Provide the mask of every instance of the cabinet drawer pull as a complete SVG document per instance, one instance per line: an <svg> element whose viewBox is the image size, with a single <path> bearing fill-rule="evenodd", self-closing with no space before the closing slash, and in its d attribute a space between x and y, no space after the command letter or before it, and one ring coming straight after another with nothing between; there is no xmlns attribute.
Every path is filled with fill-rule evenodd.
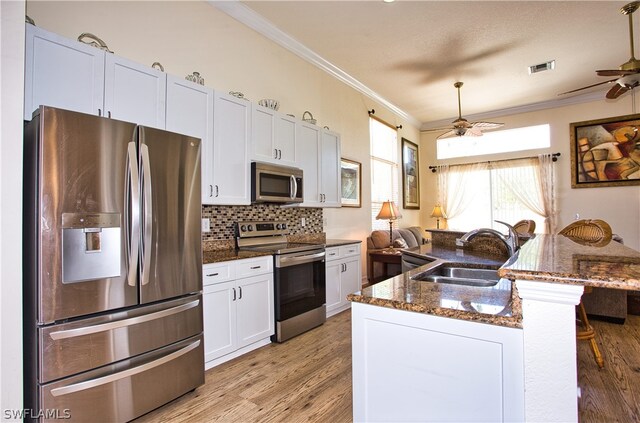
<svg viewBox="0 0 640 423"><path fill-rule="evenodd" d="M209 277L218 276L219 274L217 271L216 273L208 274L207 273L207 277Z"/></svg>
<svg viewBox="0 0 640 423"><path fill-rule="evenodd" d="M261 268L261 266L252 266L253 267L249 268L253 270Z"/></svg>
<svg viewBox="0 0 640 423"><path fill-rule="evenodd" d="M329 256L334 256L337 254L335 253L330 253Z"/></svg>

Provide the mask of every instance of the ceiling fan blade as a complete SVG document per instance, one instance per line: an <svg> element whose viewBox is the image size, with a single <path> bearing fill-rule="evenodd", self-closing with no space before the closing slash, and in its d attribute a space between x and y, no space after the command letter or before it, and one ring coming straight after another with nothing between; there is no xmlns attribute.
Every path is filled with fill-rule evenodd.
<svg viewBox="0 0 640 423"><path fill-rule="evenodd" d="M472 128L478 128L481 130L485 130L498 128L504 126L504 123L499 123L489 122L480 121L476 122L473 122L471 125Z"/></svg>
<svg viewBox="0 0 640 423"><path fill-rule="evenodd" d="M633 74L638 73L638 70L597 70L596 72L598 76L624 76Z"/></svg>
<svg viewBox="0 0 640 423"><path fill-rule="evenodd" d="M452 130L452 126L444 126L446 127L441 127L425 129L420 130L420 132L437 132L441 131Z"/></svg>
<svg viewBox="0 0 640 423"><path fill-rule="evenodd" d="M617 77L616 79L609 80L590 85L576 89L561 93L558 94L558 96L575 92L594 87L601 85L610 83L615 82L617 81Z"/></svg>
<svg viewBox="0 0 640 423"><path fill-rule="evenodd" d="M444 133L438 136L436 139L437 140L444 138L447 138L451 136L456 135L456 131L455 130L451 130L449 131Z"/></svg>
<svg viewBox="0 0 640 423"><path fill-rule="evenodd" d="M631 87L627 86L623 86L619 84L616 84L607 92L606 97L608 99L615 99L631 89Z"/></svg>
<svg viewBox="0 0 640 423"><path fill-rule="evenodd" d="M465 136L482 136L483 134L482 130L478 127L474 127L470 128L466 131Z"/></svg>

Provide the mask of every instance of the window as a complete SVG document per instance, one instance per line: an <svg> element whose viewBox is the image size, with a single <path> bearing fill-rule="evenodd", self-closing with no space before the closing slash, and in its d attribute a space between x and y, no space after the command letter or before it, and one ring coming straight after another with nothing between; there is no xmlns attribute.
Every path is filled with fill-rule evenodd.
<svg viewBox="0 0 640 423"><path fill-rule="evenodd" d="M384 201L394 201L397 206L398 196L398 153L397 130L373 118L370 118L370 138L371 160L371 195L372 229L388 229L390 223L385 220L376 220L376 217L380 210Z"/></svg>
<svg viewBox="0 0 640 423"><path fill-rule="evenodd" d="M551 158L539 157L470 164L466 165L439 166L438 170L439 196L448 217L447 221L449 229L465 231L482 227L493 228L504 232L504 226L494 222L498 220L513 224L522 219L530 219L536 221L536 232L546 232L548 223L549 228L553 228L554 218L547 222L546 216L552 216L555 208L553 201L553 169Z"/></svg>
<svg viewBox="0 0 640 423"><path fill-rule="evenodd" d="M504 130L487 132L481 137L454 137L437 140L437 159L444 159L462 157L469 157L490 154L546 148L550 147L550 128L548 124Z"/></svg>

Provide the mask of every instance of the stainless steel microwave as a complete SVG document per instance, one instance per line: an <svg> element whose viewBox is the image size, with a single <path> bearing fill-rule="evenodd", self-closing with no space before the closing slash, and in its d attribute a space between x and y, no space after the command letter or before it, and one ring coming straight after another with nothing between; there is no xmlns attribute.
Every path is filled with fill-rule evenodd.
<svg viewBox="0 0 640 423"><path fill-rule="evenodd" d="M259 162L252 162L251 167L252 187L252 202L299 203L303 202L303 173L302 169Z"/></svg>

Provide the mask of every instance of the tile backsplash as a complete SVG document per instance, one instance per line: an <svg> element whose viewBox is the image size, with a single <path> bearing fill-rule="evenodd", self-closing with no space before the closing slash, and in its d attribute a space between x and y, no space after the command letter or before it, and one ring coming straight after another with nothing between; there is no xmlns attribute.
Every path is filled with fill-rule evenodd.
<svg viewBox="0 0 640 423"><path fill-rule="evenodd" d="M255 204L248 206L220 206L202 205L202 217L210 219L210 231L202 233L202 241L227 240L233 240L235 236L235 230L234 226L237 221L261 221L276 220L286 222L292 235L301 234L314 234L323 232L323 208L282 207L276 204L266 204ZM302 218L305 218L305 226L302 226Z"/></svg>

